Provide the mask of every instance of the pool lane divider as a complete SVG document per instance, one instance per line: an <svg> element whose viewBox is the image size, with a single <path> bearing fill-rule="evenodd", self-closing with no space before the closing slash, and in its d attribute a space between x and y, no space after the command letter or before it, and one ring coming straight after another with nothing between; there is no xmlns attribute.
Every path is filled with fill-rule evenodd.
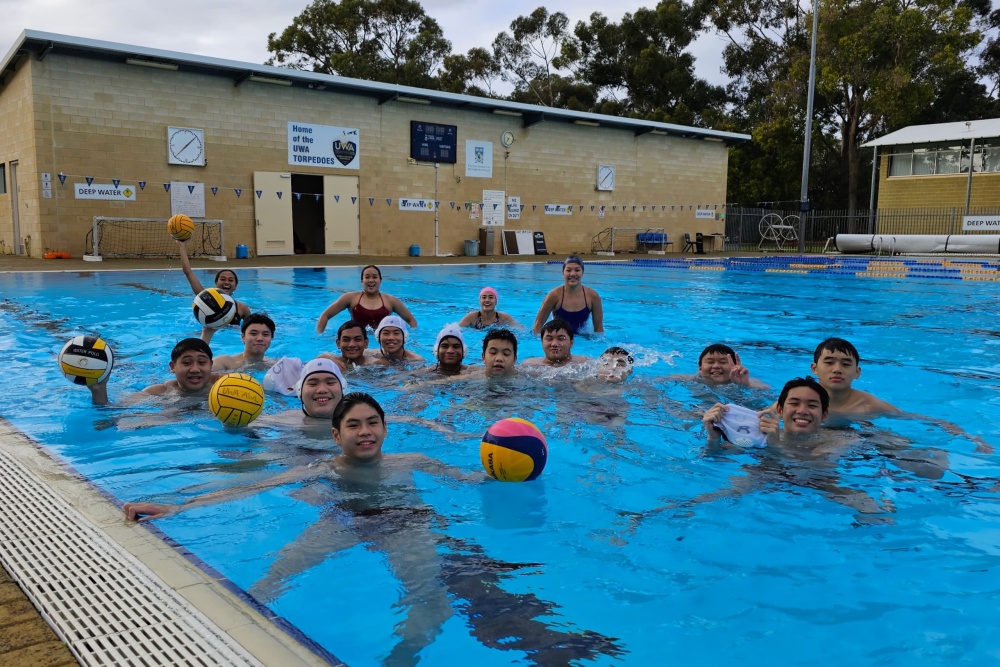
<svg viewBox="0 0 1000 667"><path fill-rule="evenodd" d="M660 268L704 272L732 272L808 275L840 275L865 278L919 278L974 281L1000 281L1000 261L976 259L963 260L928 258L899 258L886 259L871 257L847 256L813 256L791 255L786 257L780 256L716 258L705 257L693 258L634 258L626 262L589 261L588 265L630 266L638 268Z"/></svg>

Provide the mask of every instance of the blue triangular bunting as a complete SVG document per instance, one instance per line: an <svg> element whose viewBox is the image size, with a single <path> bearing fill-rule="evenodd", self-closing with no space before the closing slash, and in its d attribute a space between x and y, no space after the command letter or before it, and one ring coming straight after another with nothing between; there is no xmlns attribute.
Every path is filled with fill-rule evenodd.
<svg viewBox="0 0 1000 667"><path fill-rule="evenodd" d="M241 195L242 189L240 188L234 188L234 191L238 199Z"/></svg>
<svg viewBox="0 0 1000 667"><path fill-rule="evenodd" d="M339 203L340 197L339 195L334 195L335 201L337 203Z"/></svg>
<svg viewBox="0 0 1000 667"><path fill-rule="evenodd" d="M276 191L276 194L279 200L282 198L283 192L281 191Z"/></svg>
<svg viewBox="0 0 1000 667"><path fill-rule="evenodd" d="M262 190L255 190L255 193L258 199L260 199L262 195Z"/></svg>
<svg viewBox="0 0 1000 667"><path fill-rule="evenodd" d="M453 200L452 202L448 202L450 203L450 206L453 210L455 207L455 203Z"/></svg>
<svg viewBox="0 0 1000 667"><path fill-rule="evenodd" d="M617 210L617 206L616 205L612 205L612 210L615 211Z"/></svg>
<svg viewBox="0 0 1000 667"><path fill-rule="evenodd" d="M533 213L537 208L537 205L532 205L532 209Z"/></svg>
<svg viewBox="0 0 1000 667"><path fill-rule="evenodd" d="M592 213L595 209L595 206L593 205L592 206L591 204L590 209Z"/></svg>
<svg viewBox="0 0 1000 667"><path fill-rule="evenodd" d="M163 183L163 185L165 192L169 192L170 190L171 184L169 183Z"/></svg>
<svg viewBox="0 0 1000 667"><path fill-rule="evenodd" d="M352 204L354 204L356 203L358 198L353 196L351 198Z"/></svg>
<svg viewBox="0 0 1000 667"><path fill-rule="evenodd" d="M315 201L318 202L321 200L322 195L318 193L315 193L314 196Z"/></svg>
<svg viewBox="0 0 1000 667"><path fill-rule="evenodd" d="M493 210L496 210L498 206L498 204L494 203L493 206Z"/></svg>
<svg viewBox="0 0 1000 667"><path fill-rule="evenodd" d="M391 206L391 202L392 202L391 198L386 198L387 205Z"/></svg>
<svg viewBox="0 0 1000 667"><path fill-rule="evenodd" d="M120 184L121 180L119 179L112 179L113 184L115 188L119 188L118 187Z"/></svg>
<svg viewBox="0 0 1000 667"><path fill-rule="evenodd" d="M216 197L219 188L216 186L212 186L210 189L214 197L215 195Z"/></svg>
<svg viewBox="0 0 1000 667"><path fill-rule="evenodd" d="M295 197L297 201L301 201L302 193L297 192L293 192L293 194Z"/></svg>
<svg viewBox="0 0 1000 667"><path fill-rule="evenodd" d="M374 201L374 197L373 197L368 198L368 199L370 206L373 206Z"/></svg>
<svg viewBox="0 0 1000 667"><path fill-rule="evenodd" d="M520 205L520 210L523 211L525 207L525 205L523 204Z"/></svg>
<svg viewBox="0 0 1000 667"><path fill-rule="evenodd" d="M139 181L138 183L141 191L142 190L143 190L143 192L146 185L146 181Z"/></svg>
<svg viewBox="0 0 1000 667"><path fill-rule="evenodd" d="M66 174L62 173L58 173L58 177L61 185L65 183L66 178Z"/></svg>
<svg viewBox="0 0 1000 667"><path fill-rule="evenodd" d="M89 176L86 176L85 179L87 183L88 187L89 186L93 183L94 178Z"/></svg>
<svg viewBox="0 0 1000 667"><path fill-rule="evenodd" d="M190 194L192 194L196 186L194 185L190 185L190 184L187 186Z"/></svg>

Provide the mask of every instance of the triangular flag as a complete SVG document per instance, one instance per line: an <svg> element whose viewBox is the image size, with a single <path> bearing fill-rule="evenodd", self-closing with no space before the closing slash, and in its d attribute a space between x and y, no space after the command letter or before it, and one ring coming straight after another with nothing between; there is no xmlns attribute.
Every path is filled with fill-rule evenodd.
<svg viewBox="0 0 1000 667"><path fill-rule="evenodd" d="M591 204L590 209L592 213L595 209L595 206L593 205L592 206Z"/></svg>
<svg viewBox="0 0 1000 667"><path fill-rule="evenodd" d="M494 203L493 206L493 210L496 210L498 206L498 204Z"/></svg>
<svg viewBox="0 0 1000 667"><path fill-rule="evenodd" d="M718 209L718 204L715 204L714 207L714 209Z"/></svg>
<svg viewBox="0 0 1000 667"><path fill-rule="evenodd" d="M66 174L60 172L58 175L59 180L61 185L65 183L66 178Z"/></svg>
<svg viewBox="0 0 1000 667"><path fill-rule="evenodd" d="M88 176L84 178L87 182L88 186L90 186L95 178Z"/></svg>
<svg viewBox="0 0 1000 667"><path fill-rule="evenodd" d="M113 184L115 188L119 188L118 187L121 181L120 179L112 179Z"/></svg>
<svg viewBox="0 0 1000 667"><path fill-rule="evenodd" d="M234 191L237 197L239 198L241 195L242 189L240 188L234 188Z"/></svg>
<svg viewBox="0 0 1000 667"><path fill-rule="evenodd" d="M367 198L371 207L372 206L374 202L374 197Z"/></svg>
<svg viewBox="0 0 1000 667"><path fill-rule="evenodd" d="M439 206L440 202L436 200L434 202L434 209L437 210Z"/></svg>
<svg viewBox="0 0 1000 667"><path fill-rule="evenodd" d="M140 189L140 190L144 190L144 189L146 185L146 181L140 181L138 182Z"/></svg>
<svg viewBox="0 0 1000 667"><path fill-rule="evenodd" d="M302 193L298 192L293 192L293 194L296 198L297 201L301 201Z"/></svg>
<svg viewBox="0 0 1000 667"><path fill-rule="evenodd" d="M567 207L567 212L572 212L574 206L570 205L568 206Z"/></svg>
<svg viewBox="0 0 1000 667"><path fill-rule="evenodd" d="M612 210L615 211L617 210L617 206L616 205L612 205Z"/></svg>
<svg viewBox="0 0 1000 667"><path fill-rule="evenodd" d="M258 199L260 199L262 195L262 190L255 190L255 193Z"/></svg>
<svg viewBox="0 0 1000 667"><path fill-rule="evenodd" d="M666 207L666 205L661 205L661 211L665 211Z"/></svg>
<svg viewBox="0 0 1000 667"><path fill-rule="evenodd" d="M216 196L219 188L217 186L213 186L210 188L213 195L214 196Z"/></svg>
<svg viewBox="0 0 1000 667"><path fill-rule="evenodd" d="M318 202L321 200L322 195L318 193L315 193L314 196L315 201Z"/></svg>
<svg viewBox="0 0 1000 667"><path fill-rule="evenodd" d="M339 203L340 196L338 195L334 195L335 201L337 203Z"/></svg>
<svg viewBox="0 0 1000 667"><path fill-rule="evenodd" d="M169 183L163 183L163 185L165 192L169 192L170 190L171 184Z"/></svg>
<svg viewBox="0 0 1000 667"><path fill-rule="evenodd" d="M352 204L354 204L356 203L358 198L353 196L352 195L351 200Z"/></svg>
<svg viewBox="0 0 1000 667"><path fill-rule="evenodd" d="M391 198L386 198L387 205L391 206L391 202L392 202Z"/></svg>
<svg viewBox="0 0 1000 667"><path fill-rule="evenodd" d="M642 210L644 213L647 209L647 206L645 205L642 206Z"/></svg>
<svg viewBox="0 0 1000 667"><path fill-rule="evenodd" d="M279 200L282 198L283 191L276 191L276 194Z"/></svg>
<svg viewBox="0 0 1000 667"><path fill-rule="evenodd" d="M196 186L194 185L188 185L189 194L192 194Z"/></svg>
<svg viewBox="0 0 1000 667"><path fill-rule="evenodd" d="M602 212L606 210L606 206L601 204L600 209Z"/></svg>
<svg viewBox="0 0 1000 667"><path fill-rule="evenodd" d="M525 205L523 204L520 205L520 210L523 211L525 207Z"/></svg>
<svg viewBox="0 0 1000 667"><path fill-rule="evenodd" d="M455 207L455 202L453 201L451 203L450 201L450 206L453 210Z"/></svg>
<svg viewBox="0 0 1000 667"><path fill-rule="evenodd" d="M637 206L636 205L632 205L632 212L635 212L637 208Z"/></svg>
<svg viewBox="0 0 1000 667"><path fill-rule="evenodd" d="M532 205L532 209L533 213L537 208L537 205Z"/></svg>

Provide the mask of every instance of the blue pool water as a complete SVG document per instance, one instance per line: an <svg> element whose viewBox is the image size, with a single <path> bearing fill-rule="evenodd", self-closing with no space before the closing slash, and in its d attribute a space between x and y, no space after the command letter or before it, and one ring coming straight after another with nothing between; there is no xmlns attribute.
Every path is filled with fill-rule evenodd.
<svg viewBox="0 0 1000 667"><path fill-rule="evenodd" d="M685 505L685 501L728 487L755 462L753 452L706 456L699 414L718 397L667 376L695 372L698 353L708 342L726 342L737 348L753 376L778 389L790 377L805 375L816 343L834 334L853 341L864 357L859 387L914 413L946 419L1000 447L1000 340L993 324L996 296L988 283L685 271L603 265L587 267L586 282L604 297L606 334L578 338L573 352L595 357L611 344L625 345L637 356L636 372L621 389L593 385L572 372L490 388L479 382L412 387L399 370L365 369L347 377L353 388L372 392L392 414L425 416L455 433L391 420L386 452L420 452L477 472L479 435L498 418L517 415L535 422L549 438L549 462L540 480L526 484L464 484L417 473L418 501L430 511L387 519L367 540L338 552L338 525L351 520L330 511L336 492L322 481L272 490L229 503L198 508L156 523L164 532L240 587L253 591L277 560L290 565L289 575L265 599L271 609L347 664L608 665L702 664L793 665L835 664L924 665L983 664L1000 656L997 568L1000 563L996 456L975 453L970 440L948 434L931 421L882 418L856 427L857 442L838 464L839 484L893 505L895 512L866 517L799 482L814 470L769 478L750 494ZM179 271L0 275L0 340L11 378L0 414L118 499L175 502L198 493L253 481L323 455L333 444L265 425L228 433L203 409L159 401L128 407L92 407L87 392L61 378L54 359L65 340L80 333L100 333L118 354L110 390L113 401L167 377L169 348L180 338L196 334L186 282ZM404 299L420 323L409 345L428 358L437 330L474 308L482 285L499 289L499 308L529 326L545 292L561 282L558 265L473 266L384 267L384 291ZM271 354L302 357L334 350L333 335L344 314L322 336L314 333L316 317L341 292L359 288L358 269L241 270L238 297L279 323ZM900 470L883 452L902 441L909 450L947 449L951 470L935 481ZM241 351L238 333L223 330L212 343L217 355ZM776 396L776 391L721 396L757 407ZM522 329L519 359L541 355L539 341ZM295 400L269 396L266 414L297 407ZM422 627L425 639L412 651L399 638ZM483 333L468 332L469 359L477 360ZM637 520L636 513L667 505L678 506Z"/></svg>

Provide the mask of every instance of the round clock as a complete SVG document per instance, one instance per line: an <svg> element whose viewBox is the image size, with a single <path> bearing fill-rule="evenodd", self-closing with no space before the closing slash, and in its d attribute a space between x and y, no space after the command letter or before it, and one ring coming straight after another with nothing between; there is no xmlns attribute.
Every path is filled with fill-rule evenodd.
<svg viewBox="0 0 1000 667"><path fill-rule="evenodd" d="M598 169L597 190L604 191L612 191L615 189L616 169L614 165L599 165Z"/></svg>
<svg viewBox="0 0 1000 667"><path fill-rule="evenodd" d="M205 165L204 140L204 134L203 130L188 128L182 128L170 127L168 131L168 162L172 164Z"/></svg>
<svg viewBox="0 0 1000 667"><path fill-rule="evenodd" d="M510 131L505 131L501 137L501 141L502 145L506 147L510 147L514 142L514 134Z"/></svg>

